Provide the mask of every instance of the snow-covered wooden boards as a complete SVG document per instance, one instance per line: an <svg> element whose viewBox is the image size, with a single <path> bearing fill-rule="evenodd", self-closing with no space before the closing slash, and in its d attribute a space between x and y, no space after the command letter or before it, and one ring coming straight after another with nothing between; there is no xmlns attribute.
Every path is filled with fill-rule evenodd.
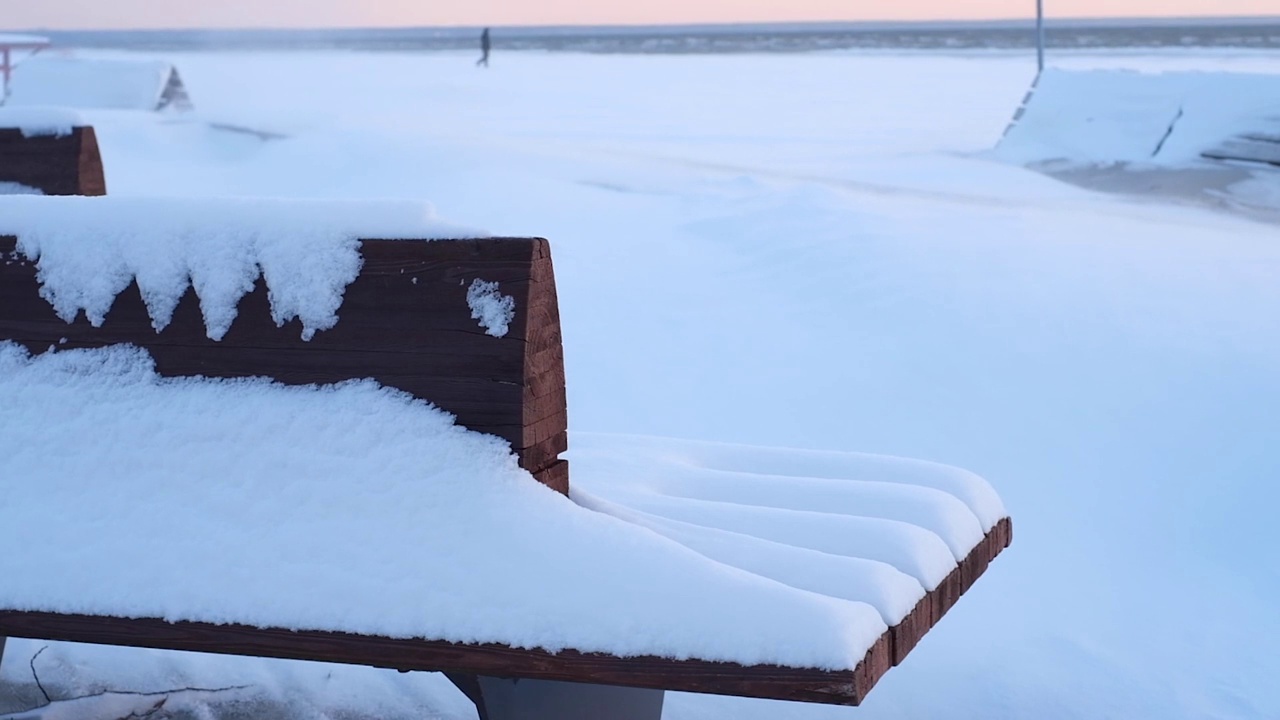
<svg viewBox="0 0 1280 720"><path fill-rule="evenodd" d="M0 193L9 192L37 192L47 195L80 195L97 196L107 194L103 166L94 129L87 126L77 126L62 132L55 132L31 134L23 129L14 127L0 127Z"/></svg>
<svg viewBox="0 0 1280 720"><path fill-rule="evenodd" d="M193 622L170 622L155 618L118 618L0 610L0 635L104 644L367 665L401 670L446 671L455 675L532 678L843 705L859 705L882 676L901 661L916 643L978 578L1009 542L1011 526L1006 518L958 567L943 586L929 594L907 620L883 634L853 671L685 660L647 656L622 657L569 650L553 652L494 644L468 644L338 633Z"/></svg>
<svg viewBox="0 0 1280 720"><path fill-rule="evenodd" d="M986 481L964 470L928 462L866 454L796 450L635 436L576 433L572 455L576 476L573 499L585 506L651 530L717 562L809 592L874 607L883 621L892 664L897 666L1011 541L1012 525L1002 501Z"/></svg>
<svg viewBox="0 0 1280 720"><path fill-rule="evenodd" d="M128 342L150 351L162 376L270 377L287 384L333 383L368 377L428 401L457 416L459 424L509 440L526 468L544 483L565 493L568 486L567 465L558 457L567 447L567 417L558 309L549 246L543 239L511 238L446 241L361 241L362 268L357 279L345 288L338 324L304 342L297 319L278 326L273 319L267 284L261 280L239 302L237 316L221 341L210 340L196 292L188 287L165 330L156 333L136 281L117 297L101 327L94 327L82 316L68 325L41 295L36 264L20 258L13 237L0 240L0 340L15 340L36 353L49 348L97 347ZM496 283L497 292L514 300L507 333L497 338L479 325L468 302L468 291L475 280Z"/></svg>
<svg viewBox="0 0 1280 720"><path fill-rule="evenodd" d="M242 224L210 230L223 206L178 207L203 219L200 234L132 232L127 240L35 211L51 200L89 215L111 205L102 223L136 218L139 208L101 197L7 201L16 239L0 239L0 414L0 476L10 477L0 545L47 539L0 562L0 575L20 580L0 586L0 635L445 671L483 707L504 678L621 688L664 689L856 705L946 612L1010 540L1010 524L998 496L980 477L927 463L764 450L688 449L692 443L627 437L585 445L587 491L567 496L563 361L553 275L546 240L513 238L436 241L344 239L331 223L300 237L306 223L260 232ZM460 429L434 408L361 377L451 410L466 427L507 438L525 468L557 493L530 480L500 440ZM275 214L321 214L316 206L278 206ZM635 510L635 517L602 506L615 501ZM706 472L683 472L703 453ZM609 489L629 482L639 488L629 495ZM212 380L258 376L284 382ZM236 204L235 211L250 218L259 208Z"/></svg>

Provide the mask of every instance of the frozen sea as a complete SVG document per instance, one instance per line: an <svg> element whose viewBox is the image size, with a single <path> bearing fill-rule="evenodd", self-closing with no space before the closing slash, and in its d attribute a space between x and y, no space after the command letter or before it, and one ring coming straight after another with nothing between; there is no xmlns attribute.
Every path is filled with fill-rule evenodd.
<svg viewBox="0 0 1280 720"><path fill-rule="evenodd" d="M1001 492L1018 526L1014 545L902 665L888 674L861 708L849 709L669 693L665 718L1154 719L1280 718L1280 627L1276 513L1280 489L1280 235L1276 225L1188 204L1094 193L994 159L990 153L1035 74L1026 51L643 54L498 51L489 70L476 69L471 51L221 50L149 50L176 63L198 107L194 117L89 111L98 129L110 193L428 199L448 221L504 234L545 236L553 242L564 332L571 430L905 455L953 464L981 473ZM60 698L107 688L249 685L229 695L184 694L165 709L178 718L473 718L474 710L442 677L310 664L53 644L34 664ZM1073 50L1052 60L1062 66L1280 73L1280 52L1266 48ZM38 698L28 662L45 643L11 640L0 673L0 713ZM116 718L132 711L103 700L76 703L57 717ZM287 137L271 140L215 128L209 122L268 130Z"/></svg>

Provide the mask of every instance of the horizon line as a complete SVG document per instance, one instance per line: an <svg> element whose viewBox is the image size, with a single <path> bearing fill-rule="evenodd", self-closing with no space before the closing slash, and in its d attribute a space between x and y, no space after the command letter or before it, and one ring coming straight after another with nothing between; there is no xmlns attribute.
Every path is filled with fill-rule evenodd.
<svg viewBox="0 0 1280 720"><path fill-rule="evenodd" d="M840 20L721 21L665 23L583 23L440 25L369 25L298 27L266 25L260 26L227 26L211 27L181 26L154 28L50 28L0 29L3 34L109 33L238 32L311 32L453 30L468 30L486 28L514 30L583 29L666 29L670 30L703 28L831 26L835 25L889 28L913 26L969 25L973 26L1030 23L1035 21L1034 15L1015 17L950 19ZM1175 24L1182 22L1280 22L1280 13L1260 15L1247 15L1109 16L1105 17L1060 15L1045 17L1046 25L1062 25L1072 23L1102 24L1145 23Z"/></svg>

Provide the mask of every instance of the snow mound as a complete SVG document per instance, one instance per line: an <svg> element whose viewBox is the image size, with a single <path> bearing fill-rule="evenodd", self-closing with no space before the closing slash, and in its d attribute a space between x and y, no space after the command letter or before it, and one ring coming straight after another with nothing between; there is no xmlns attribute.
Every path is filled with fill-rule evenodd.
<svg viewBox="0 0 1280 720"><path fill-rule="evenodd" d="M6 479L0 510L0 542L11 548L39 545L39 552L0 553L0 608L227 623L546 648L852 670L886 628L878 610L864 603L803 590L711 560L644 528L580 506L531 479L503 441L455 426L450 416L421 401L366 380L321 387L286 387L263 380L161 379L146 352L126 346L47 353L33 358L16 345L0 342L0 476Z"/></svg>
<svg viewBox="0 0 1280 720"><path fill-rule="evenodd" d="M0 129L19 129L24 137L51 136L63 136L70 135L74 127L83 126L88 124L80 113L68 108L49 106L31 106L27 107L0 107Z"/></svg>
<svg viewBox="0 0 1280 720"><path fill-rule="evenodd" d="M1201 154L1241 134L1280 132L1280 75L1215 72L1173 72L1153 74L1124 70L1074 71L1051 69L1044 71L1017 118L995 150L996 157L1019 165L1052 162L1083 165L1131 164L1136 165L1179 166L1199 162Z"/></svg>
<svg viewBox="0 0 1280 720"><path fill-rule="evenodd" d="M188 286L196 289L209 338L219 341L232 325L240 298L251 290L260 276L267 282L274 321L281 325L296 317L302 321L304 340L335 325L345 287L357 277L361 264L358 240L362 237L427 239L473 237L481 233L439 222L430 204L410 201L356 201L220 198L45 197L0 195L0 235L16 235L18 253L36 264L42 294L65 322L73 322L81 311L95 327L101 325L119 293L136 280L157 333L165 328Z"/></svg>

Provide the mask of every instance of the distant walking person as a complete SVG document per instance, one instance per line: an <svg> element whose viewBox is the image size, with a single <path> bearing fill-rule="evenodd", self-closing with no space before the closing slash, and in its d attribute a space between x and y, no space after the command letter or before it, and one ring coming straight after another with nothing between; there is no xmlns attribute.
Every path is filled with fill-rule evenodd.
<svg viewBox="0 0 1280 720"><path fill-rule="evenodd" d="M489 65L489 57L491 45L490 36L490 29L486 27L482 33L480 41L482 53L481 58L476 62L477 67L482 66L487 68Z"/></svg>

